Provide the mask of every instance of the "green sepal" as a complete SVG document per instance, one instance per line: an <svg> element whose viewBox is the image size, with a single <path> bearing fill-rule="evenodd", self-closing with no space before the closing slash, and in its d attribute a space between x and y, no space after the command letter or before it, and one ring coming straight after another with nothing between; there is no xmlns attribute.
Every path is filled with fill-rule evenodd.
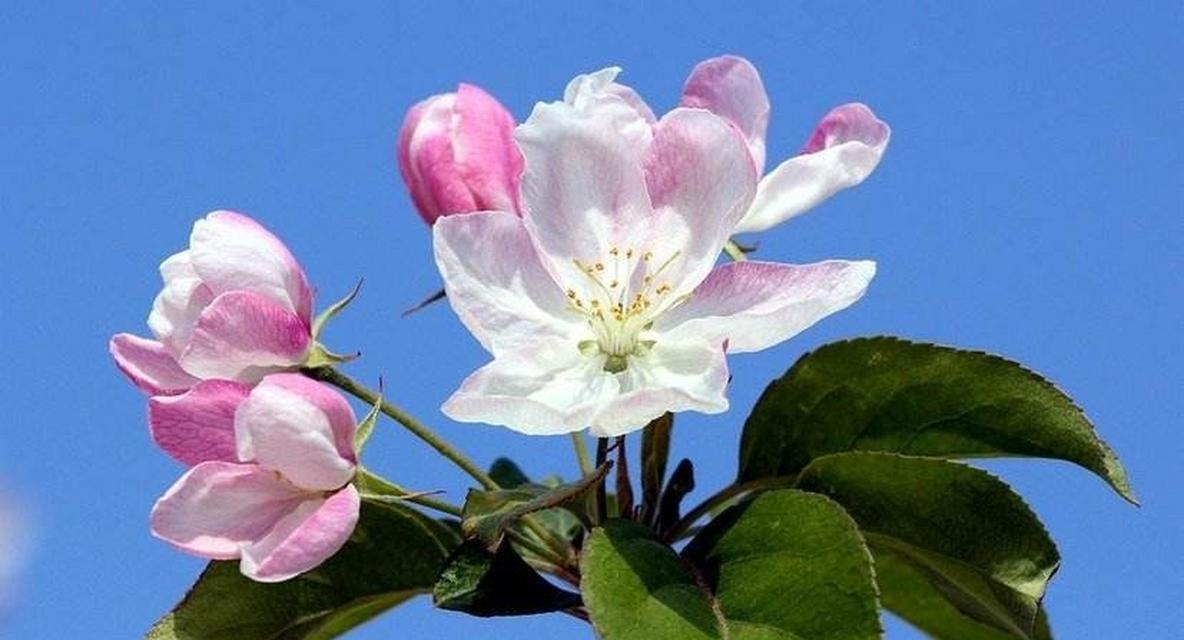
<svg viewBox="0 0 1184 640"><path fill-rule="evenodd" d="M365 279L360 279L352 290L344 297L331 305L323 311L314 319L311 329L311 334L314 341L319 340L320 336L328 322L352 303L358 295Z"/></svg>

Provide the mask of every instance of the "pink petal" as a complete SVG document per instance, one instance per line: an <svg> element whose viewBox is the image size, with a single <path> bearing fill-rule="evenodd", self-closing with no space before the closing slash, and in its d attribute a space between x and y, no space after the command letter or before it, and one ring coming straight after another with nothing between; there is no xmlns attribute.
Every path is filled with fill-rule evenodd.
<svg viewBox="0 0 1184 640"><path fill-rule="evenodd" d="M491 95L475 85L461 84L457 92L456 105L457 120L454 142L454 151L459 170L468 188L472 192L476 210L491 210L518 212L520 183L524 162L522 155L513 139L513 133L516 123L511 113Z"/></svg>
<svg viewBox="0 0 1184 640"><path fill-rule="evenodd" d="M451 116L455 102L455 94L444 94L430 97L418 103L408 110L400 129L397 146L397 162L401 176L417 210L428 224L432 224L441 214L441 207L437 205L435 195L426 183L427 177L434 176L438 179L441 172L449 172L449 179L443 184L454 185L448 192L454 191L461 204L460 210L472 210L475 204L456 171L451 146Z"/></svg>
<svg viewBox="0 0 1184 640"><path fill-rule="evenodd" d="M649 223L653 236L647 245L658 264L674 258L661 278L673 284L672 298L687 293L709 273L734 227L747 210L755 191L756 173L743 140L734 128L721 118L705 111L679 108L664 116L655 128L654 140L645 162L648 191L658 218Z"/></svg>
<svg viewBox="0 0 1184 640"><path fill-rule="evenodd" d="M162 343L125 333L114 335L109 343L109 350L120 370L140 389L151 395L169 395L183 393L199 381L198 379L183 370L172 355Z"/></svg>
<svg viewBox="0 0 1184 640"><path fill-rule="evenodd" d="M488 351L495 354L537 342L548 337L565 336L582 327L582 323L567 320L569 302L543 266L520 219L508 213L485 212L447 217L438 221L434 228L435 260L444 278L448 300L461 320Z"/></svg>
<svg viewBox="0 0 1184 640"><path fill-rule="evenodd" d="M696 339L679 341L669 336L662 336L644 358L630 358L628 367L616 376L620 385L620 393L602 406L589 425L591 433L598 437L612 437L625 434L642 428L651 421L666 412L695 411L708 414L725 412L729 406L725 394L729 375L723 346Z"/></svg>
<svg viewBox="0 0 1184 640"><path fill-rule="evenodd" d="M357 523L360 512L360 498L355 488L349 485L326 499L308 499L277 523L272 531L258 541L243 548L240 569L245 576L260 582L277 582L289 579L314 568L330 558L347 542Z"/></svg>
<svg viewBox="0 0 1184 640"><path fill-rule="evenodd" d="M738 227L737 232L753 232L762 231L813 208L839 191L859 184L876 168L890 140L890 129L863 104L853 103L835 108L821 121L800 155L785 161L762 179L750 210Z"/></svg>
<svg viewBox="0 0 1184 640"><path fill-rule="evenodd" d="M648 219L652 213L639 160L641 149L619 130L613 114L602 110L582 111L564 103L538 104L527 121L517 129L516 138L525 156L526 166L522 188L523 218L548 269L560 282L583 283L585 278L572 260L589 262L607 261L610 246L623 246L633 235L633 230Z"/></svg>
<svg viewBox="0 0 1184 640"><path fill-rule="evenodd" d="M802 150L802 154L813 154L846 142L856 141L870 147L886 146L890 135L890 130L886 123L880 121L866 105L859 103L849 103L833 109L821 120Z"/></svg>
<svg viewBox="0 0 1184 640"><path fill-rule="evenodd" d="M253 383L269 373L297 366L304 361L311 343L308 326L303 319L270 299L259 294L240 291L220 295L202 313L195 327L189 344L178 361L186 371L203 378L221 378Z"/></svg>
<svg viewBox="0 0 1184 640"><path fill-rule="evenodd" d="M799 333L826 316L850 305L862 296L875 273L875 263L868 261L853 262L833 260L807 265L796 265L751 261L725 264L715 269L686 302L661 317L655 325L655 331L676 339L683 336L698 336L718 345L727 344L730 352L758 351L779 343Z"/></svg>
<svg viewBox="0 0 1184 640"><path fill-rule="evenodd" d="M312 295L305 273L285 245L264 227L245 215L229 211L215 211L195 223L190 241L190 253L194 270L215 295L238 291L252 292L263 296L297 314L307 325L311 325Z"/></svg>
<svg viewBox="0 0 1184 640"><path fill-rule="evenodd" d="M254 464L240 464L218 461L208 461L195 466L186 473L156 502L151 515L151 528L153 535L188 553L214 559L239 558L241 547L261 539L283 518L299 506L308 496L271 471Z"/></svg>
<svg viewBox="0 0 1184 640"><path fill-rule="evenodd" d="M408 159L401 164L405 179L415 203L421 214L429 223L448 212L470 211L476 209L476 203L459 172L454 156L453 143L456 94L451 93L434 96L418 104L409 112L400 137L400 157Z"/></svg>
<svg viewBox="0 0 1184 640"><path fill-rule="evenodd" d="M616 394L619 387L614 376L603 371L603 359L585 358L571 340L543 340L510 353L499 354L497 358L468 377L441 409L453 420L501 425L530 435L549 435L582 430L599 408Z"/></svg>
<svg viewBox="0 0 1184 640"><path fill-rule="evenodd" d="M681 102L681 106L706 109L730 121L739 129L746 139L758 173L763 169L765 160L765 139L770 108L768 97L756 68L748 60L737 56L727 55L702 61L694 69L686 81Z"/></svg>
<svg viewBox="0 0 1184 640"><path fill-rule="evenodd" d="M336 489L349 482L354 473L356 458L352 441L357 421L348 402L336 391L326 385L294 373L268 375L238 408L234 422L239 459L252 461L282 474L295 485L307 490L322 491Z"/></svg>
<svg viewBox="0 0 1184 640"><path fill-rule="evenodd" d="M240 383L222 380L207 380L198 383L183 395L152 397L149 402L149 425L152 438L166 453L187 466L191 466L207 461L216 460L238 462L235 445L234 420L235 411L248 395L250 387Z"/></svg>

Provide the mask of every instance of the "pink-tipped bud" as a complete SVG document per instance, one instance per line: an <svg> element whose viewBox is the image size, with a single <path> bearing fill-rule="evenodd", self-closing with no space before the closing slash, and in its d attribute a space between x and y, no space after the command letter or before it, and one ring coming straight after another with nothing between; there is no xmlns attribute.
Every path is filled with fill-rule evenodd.
<svg viewBox="0 0 1184 640"><path fill-rule="evenodd" d="M513 139L515 122L511 113L493 97L475 85L461 84L456 93L437 95L420 102L408 111L400 132L397 150L399 169L417 210L428 224L433 224L438 217L458 213L491 210L519 213L519 189L524 160Z"/></svg>

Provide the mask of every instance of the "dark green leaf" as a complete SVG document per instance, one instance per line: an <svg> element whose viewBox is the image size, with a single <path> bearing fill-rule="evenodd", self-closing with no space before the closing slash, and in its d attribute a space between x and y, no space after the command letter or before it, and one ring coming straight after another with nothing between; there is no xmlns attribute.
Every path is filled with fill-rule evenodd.
<svg viewBox="0 0 1184 640"><path fill-rule="evenodd" d="M649 524L654 523L657 515L660 495L665 477L669 454L673 420L672 413L666 413L654 420L645 427L642 438L642 468L641 473L642 495L642 521Z"/></svg>
<svg viewBox="0 0 1184 640"><path fill-rule="evenodd" d="M518 555L509 544L502 544L495 553L489 552L479 540L465 542L448 560L433 591L433 600L437 607L483 617L539 614L569 608L581 603L578 595L558 588L543 578Z"/></svg>
<svg viewBox="0 0 1184 640"><path fill-rule="evenodd" d="M489 472L489 476L503 488L508 489L516 488L522 485L529 484L530 480L517 464L508 458L500 457L495 460L491 466Z"/></svg>
<svg viewBox="0 0 1184 640"><path fill-rule="evenodd" d="M593 533L582 563L584 600L594 625L605 640L635 640L701 638L740 640L855 640L880 637L877 599L870 556L852 520L834 503L825 497L792 490L767 491L753 500L731 508L710 524L684 551L682 563L671 549L655 540L652 533L639 526L615 521Z"/></svg>
<svg viewBox="0 0 1184 640"><path fill-rule="evenodd" d="M931 637L940 640L1014 640L1017 636L977 621L960 612L930 580L907 559L885 548L875 550L875 572L883 605ZM1033 636L1034 640L1052 640L1045 612L1040 608Z"/></svg>
<svg viewBox="0 0 1184 640"><path fill-rule="evenodd" d="M1071 461L1099 475L1126 499L1135 502L1124 468L1074 402L1048 381L1016 363L988 354L884 337L851 340L827 345L801 358L784 376L767 388L746 423L741 448L739 481L795 474L820 455L856 450L885 451L925 456L956 457L1033 456Z"/></svg>
<svg viewBox="0 0 1184 640"><path fill-rule="evenodd" d="M363 503L359 523L349 542L336 555L316 569L288 581L272 584L257 583L241 575L236 561L212 561L183 600L147 633L148 640L300 640L333 638L413 596L430 591L449 551L460 542L444 525L404 507Z"/></svg>
<svg viewBox="0 0 1184 640"><path fill-rule="evenodd" d="M611 467L611 463L606 463L591 474L576 482L549 488L533 485L523 485L515 489L492 491L470 490L466 499L462 521L462 529L467 537L479 537L485 544L487 549L493 550L498 547L507 528L524 515L569 504L603 478Z"/></svg>
<svg viewBox="0 0 1184 640"><path fill-rule="evenodd" d="M658 532L664 532L677 522L680 516L681 502L695 487L693 463L688 459L682 459L676 467L659 501L659 508L655 518Z"/></svg>
<svg viewBox="0 0 1184 640"><path fill-rule="evenodd" d="M697 535L683 552L684 557L699 568L716 597L733 637L836 639L879 638L881 634L877 597L870 555L852 519L837 504L823 496L792 490L779 490L762 493L754 499L729 508ZM776 629L780 634L763 636L758 631Z"/></svg>
<svg viewBox="0 0 1184 640"><path fill-rule="evenodd" d="M717 619L705 590L697 584L686 566L672 549L656 540L651 530L631 521L611 520L592 531L581 559L581 588L586 606L599 636L605 640L709 640L721 638L721 620Z"/></svg>
<svg viewBox="0 0 1184 640"><path fill-rule="evenodd" d="M857 522L875 556L887 551L893 559L905 561L957 610L974 619L1021 637L1030 637L1040 600L1059 562L1058 552L1039 520L1007 485L984 471L955 462L893 454L864 452L829 455L816 460L800 474L799 488L828 495L844 507Z"/></svg>

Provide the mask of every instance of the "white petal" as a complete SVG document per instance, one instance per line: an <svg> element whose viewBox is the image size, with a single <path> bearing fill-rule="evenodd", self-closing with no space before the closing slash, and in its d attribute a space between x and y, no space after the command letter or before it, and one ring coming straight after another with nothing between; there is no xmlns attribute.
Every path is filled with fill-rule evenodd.
<svg viewBox="0 0 1184 640"><path fill-rule="evenodd" d="M582 111L564 103L537 104L528 121L517 128L515 137L523 152L526 165L522 187L523 219L547 268L563 288L582 282L583 276L572 260L594 262L606 259L609 248L627 240L640 223L648 219L652 212L646 190L638 145L620 132L612 115L600 109Z"/></svg>
<svg viewBox="0 0 1184 640"><path fill-rule="evenodd" d="M245 461L254 461L266 468L277 471L298 487L309 490L334 490L349 482L355 472L355 459L352 448L352 436L356 421L348 402L332 389L298 374L274 374L265 378L239 407L235 415L235 431L239 457Z"/></svg>
<svg viewBox="0 0 1184 640"><path fill-rule="evenodd" d="M628 367L617 376L621 392L604 406L593 419L590 425L592 435L599 437L613 437L640 429L665 412L694 411L711 414L727 411L728 403L725 394L729 376L723 347L700 340L676 341L668 338L658 340L648 354L642 357L630 357Z"/></svg>
<svg viewBox="0 0 1184 640"><path fill-rule="evenodd" d="M758 72L751 62L739 56L727 55L701 61L694 69L685 83L681 102L682 106L706 109L731 121L745 135L754 163L758 170L763 170L765 159L765 139L770 108L768 97Z"/></svg>
<svg viewBox="0 0 1184 640"><path fill-rule="evenodd" d="M735 225L746 212L755 191L756 173L745 142L737 130L722 118L703 110L678 108L665 115L655 128L655 137L646 158L646 182L656 215L644 224L652 235L646 248L652 250L658 263L675 257L661 277L672 285L674 297L690 292L710 272Z"/></svg>
<svg viewBox="0 0 1184 640"><path fill-rule="evenodd" d="M659 318L654 327L655 332L677 339L696 337L721 345L726 343L729 352L749 352L764 349L794 336L828 315L849 306L862 296L875 273L875 262L834 260L807 265L795 265L750 261L726 264L716 268L686 302Z"/></svg>
<svg viewBox="0 0 1184 640"><path fill-rule="evenodd" d="M505 426L528 435L547 435L571 432L584 428L598 409L618 392L618 383L615 377L603 371L603 358L589 358L581 355L575 342L564 340L546 340L511 353L502 354L470 376L441 409L451 418L463 422L480 422Z"/></svg>
<svg viewBox="0 0 1184 640"><path fill-rule="evenodd" d="M569 310L567 298L542 265L521 220L512 214L500 212L483 212L448 216L438 219L433 229L436 262L444 278L448 301L465 325L489 352L496 354L515 349L549 337L567 336L580 328Z"/></svg>
<svg viewBox="0 0 1184 640"><path fill-rule="evenodd" d="M803 154L787 160L769 173L760 181L756 197L748 213L737 227L737 232L756 232L763 231L812 208L838 192L861 183L876 168L890 140L890 129L864 105L854 103L835 108L822 120L809 141Z"/></svg>
<svg viewBox="0 0 1184 640"><path fill-rule="evenodd" d="M188 342L201 311L215 298L213 291L203 283L194 270L188 250L170 256L159 267L165 285L155 298L148 320L148 326L156 337L175 357L181 354Z"/></svg>
<svg viewBox="0 0 1184 640"><path fill-rule="evenodd" d="M614 80L622 70L618 67L610 67L591 73L578 76L569 83L564 94L564 102L584 112L601 111L601 115L612 119L618 131L632 141L638 154L643 152L652 138L651 127L656 121L654 113L635 90Z"/></svg>

